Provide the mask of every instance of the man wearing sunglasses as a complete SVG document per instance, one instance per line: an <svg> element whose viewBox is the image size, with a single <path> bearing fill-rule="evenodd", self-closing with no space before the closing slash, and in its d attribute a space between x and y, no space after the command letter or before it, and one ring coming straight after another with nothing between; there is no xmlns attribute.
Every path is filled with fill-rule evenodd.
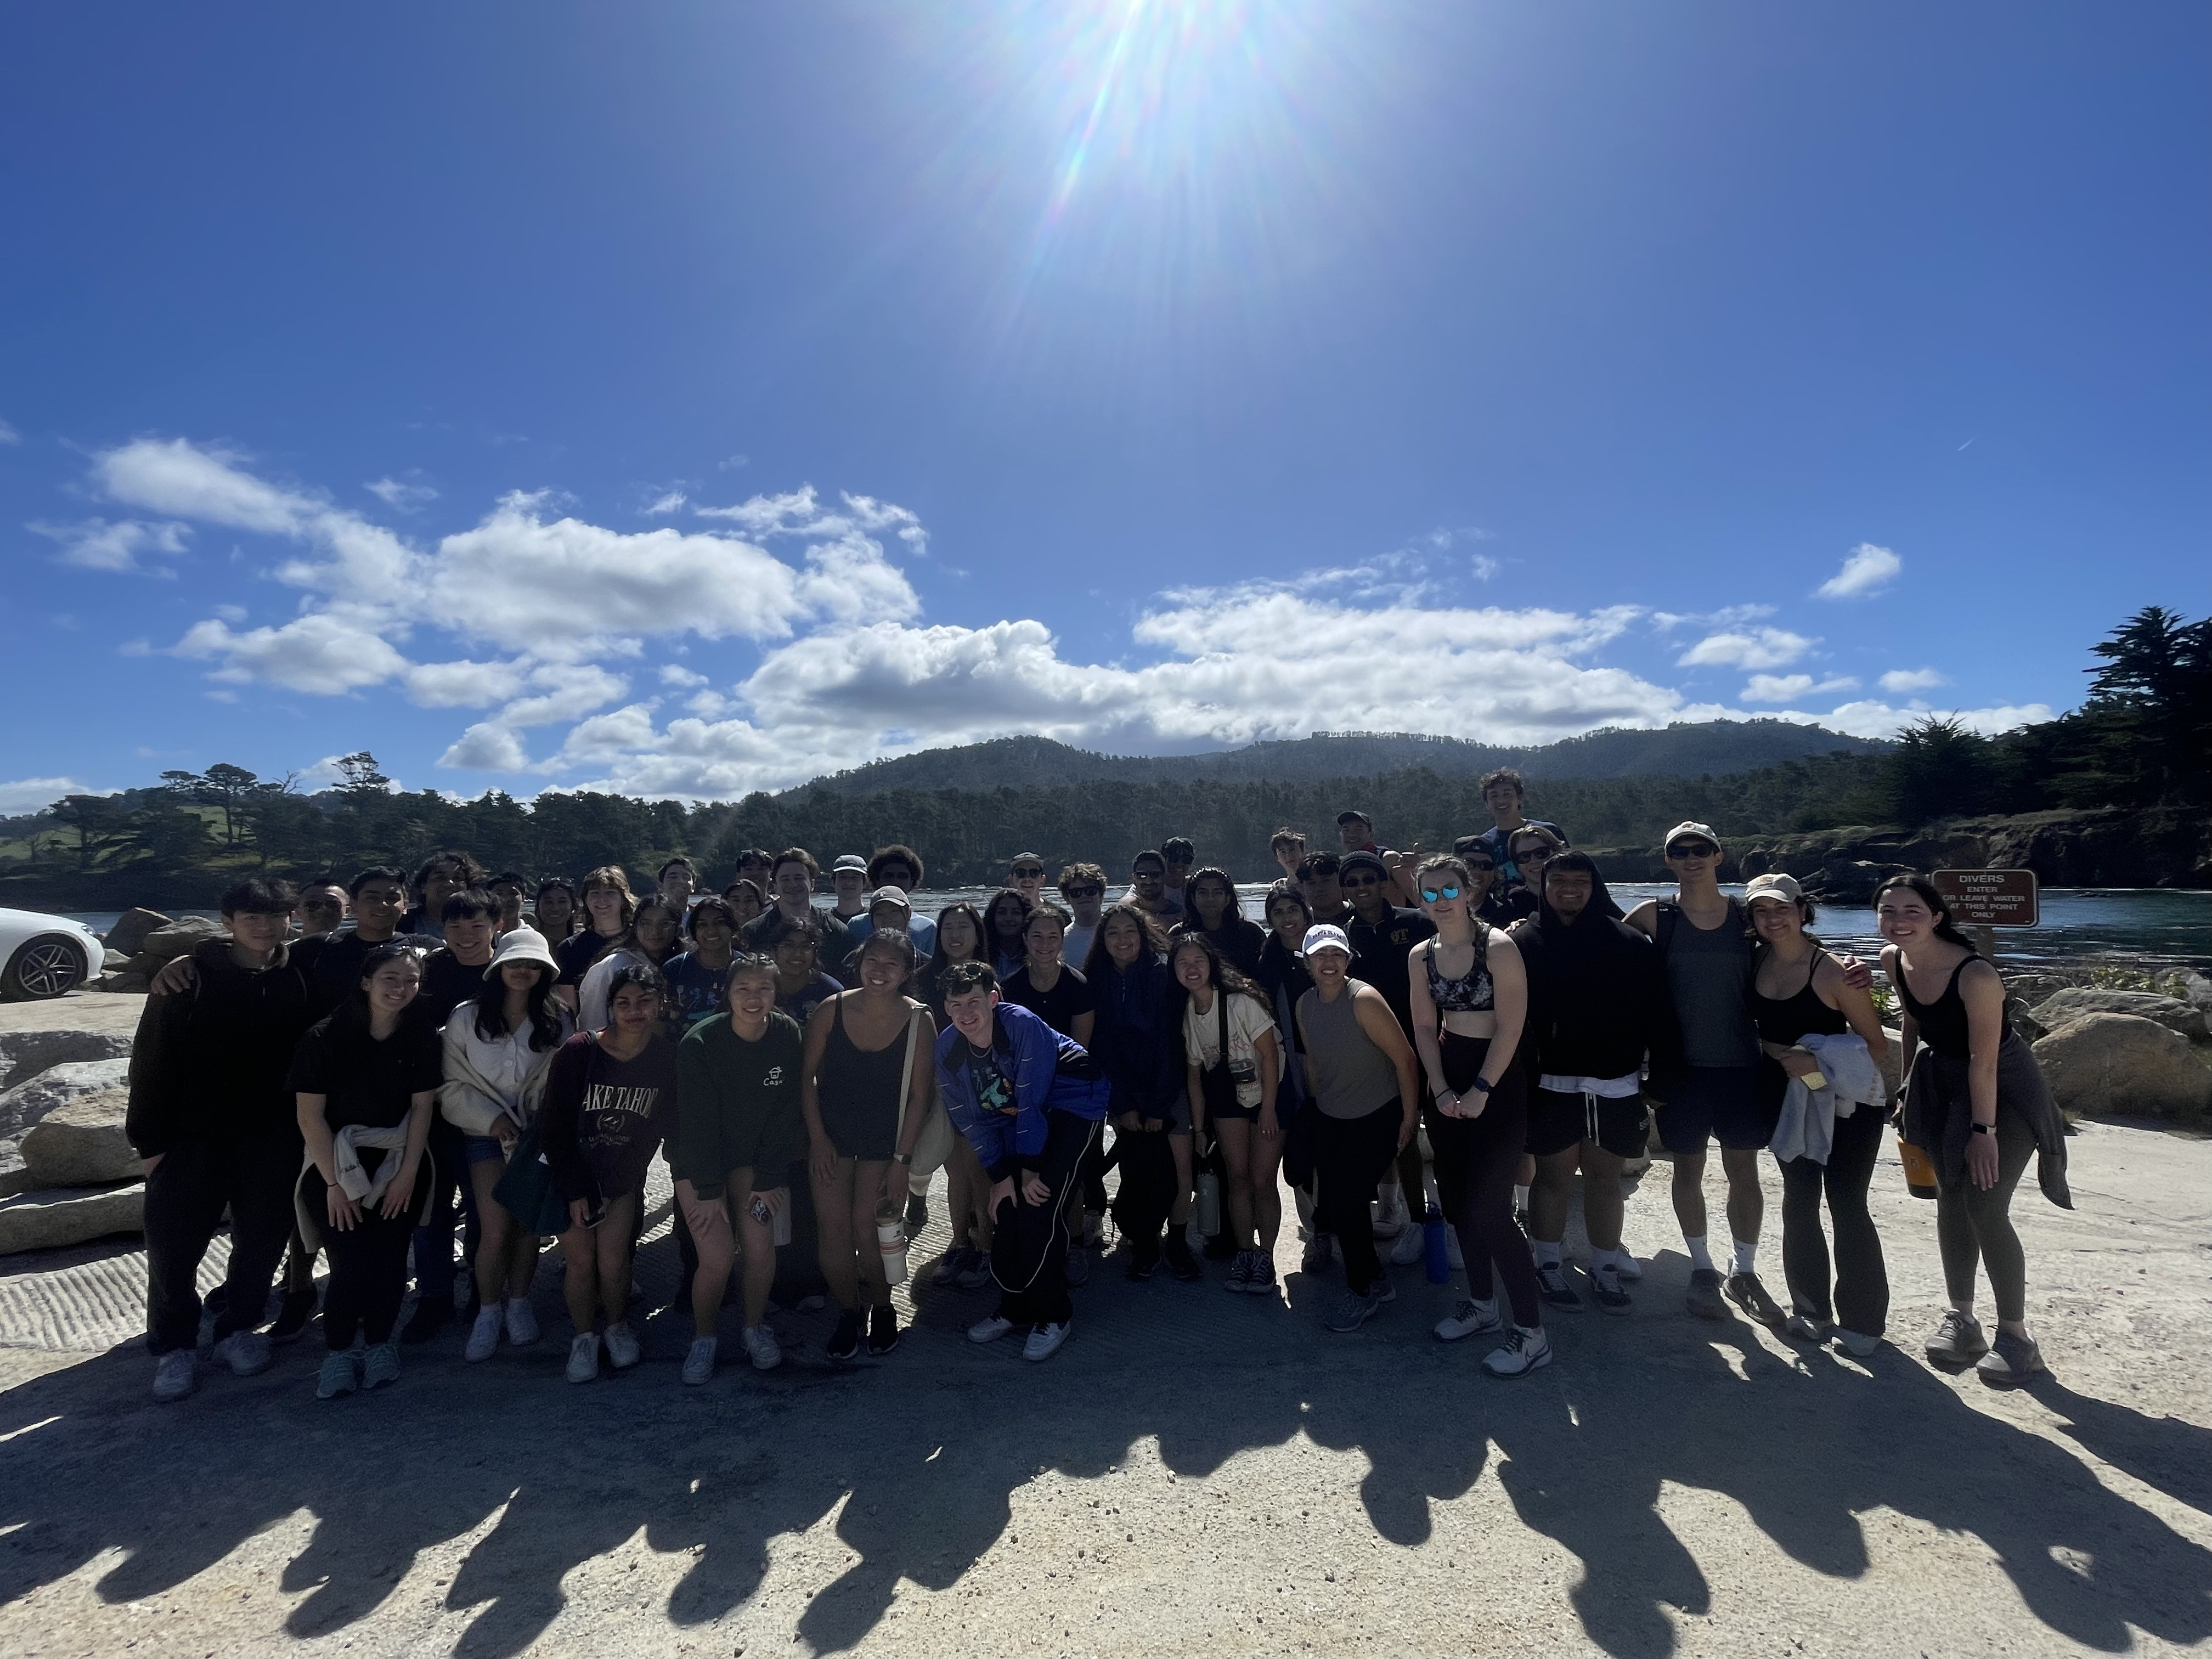
<svg viewBox="0 0 2212 1659"><path fill-rule="evenodd" d="M1679 886L1675 896L1641 902L1625 920L1655 941L1665 972L1680 1037L1680 1055L1663 1068L1655 1060L1651 1082L1660 1138L1674 1159L1671 1197L1693 1267L1686 1307L1698 1317L1724 1317L1723 1293L1754 1320L1781 1331L1787 1316L1759 1279L1754 1262L1765 1206L1757 1159L1773 1136L1787 1083L1779 1067L1763 1054L1748 1004L1755 950L1741 902L1720 890L1718 878L1724 854L1712 827L1690 820L1671 829L1663 842L1666 861ZM1708 1149L1715 1139L1720 1142L1733 1252L1725 1280L1711 1260L1703 1181ZM1872 981L1863 963L1846 963L1847 979L1855 968L1864 984Z"/></svg>
<svg viewBox="0 0 2212 1659"><path fill-rule="evenodd" d="M1107 883L1103 869L1096 864L1081 862L1065 865L1056 882L1061 896L1072 912L1074 919L1066 929L1061 955L1063 963L1082 971L1101 918Z"/></svg>
<svg viewBox="0 0 2212 1659"><path fill-rule="evenodd" d="M1377 853L1362 850L1347 854L1340 859L1337 882L1352 911L1344 928L1352 948L1352 976L1381 993L1410 1042L1412 1029L1410 952L1413 945L1434 935L1435 927L1422 912L1392 904L1393 876ZM1418 1259L1422 1242L1421 1228L1413 1224L1407 1200L1424 1193L1424 1167L1417 1136L1399 1152L1396 1187L1386 1184L1377 1193L1382 1205L1379 1230L1397 1231L1398 1241L1389 1257L1401 1266Z"/></svg>
<svg viewBox="0 0 2212 1659"><path fill-rule="evenodd" d="M1009 866L1008 885L1024 897L1033 910L1042 900L1045 869L1042 855L1035 853L1023 853L1015 855Z"/></svg>

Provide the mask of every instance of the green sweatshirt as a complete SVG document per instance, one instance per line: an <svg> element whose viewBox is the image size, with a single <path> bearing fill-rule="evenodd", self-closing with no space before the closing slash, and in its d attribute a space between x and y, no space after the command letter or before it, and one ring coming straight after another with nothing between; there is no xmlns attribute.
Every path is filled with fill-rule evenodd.
<svg viewBox="0 0 2212 1659"><path fill-rule="evenodd" d="M754 1168L757 1186L781 1186L789 1166L805 1152L806 1141L800 1098L804 1042L799 1024L780 1012L771 1012L766 1033L758 1042L746 1042L735 1034L726 1013L712 1016L692 1027L678 1045L678 1133L672 1138L674 1176L690 1182L701 1200L720 1198L730 1170Z"/></svg>

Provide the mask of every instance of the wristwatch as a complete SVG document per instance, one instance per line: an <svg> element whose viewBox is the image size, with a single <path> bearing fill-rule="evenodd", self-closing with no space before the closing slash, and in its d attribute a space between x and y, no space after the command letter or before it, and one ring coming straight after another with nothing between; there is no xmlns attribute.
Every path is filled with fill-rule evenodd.
<svg viewBox="0 0 2212 1659"><path fill-rule="evenodd" d="M913 1162L912 1154L895 1152L890 1158L890 1161L900 1165L910 1167Z"/></svg>
<svg viewBox="0 0 2212 1659"><path fill-rule="evenodd" d="M1469 1085L1473 1091L1486 1094L1493 1090L1494 1085L1478 1075Z"/></svg>
<svg viewBox="0 0 2212 1659"><path fill-rule="evenodd" d="M1985 1124L1977 1121L1970 1122L1970 1131L1974 1133L1988 1135L1995 1135L1995 1124Z"/></svg>

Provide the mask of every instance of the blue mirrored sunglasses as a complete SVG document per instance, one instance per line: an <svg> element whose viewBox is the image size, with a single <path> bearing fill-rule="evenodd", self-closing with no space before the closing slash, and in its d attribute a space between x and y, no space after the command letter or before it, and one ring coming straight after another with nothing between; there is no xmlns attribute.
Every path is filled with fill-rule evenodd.
<svg viewBox="0 0 2212 1659"><path fill-rule="evenodd" d="M1461 887L1455 884L1436 889L1425 886L1420 889L1421 896L1425 902L1434 902L1442 900L1455 899L1461 896Z"/></svg>

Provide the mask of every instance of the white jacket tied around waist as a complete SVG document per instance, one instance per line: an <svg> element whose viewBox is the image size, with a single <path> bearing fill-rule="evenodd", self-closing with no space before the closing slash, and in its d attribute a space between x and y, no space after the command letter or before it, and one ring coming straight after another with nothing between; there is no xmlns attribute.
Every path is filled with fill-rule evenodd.
<svg viewBox="0 0 2212 1659"><path fill-rule="evenodd" d="M1771 1151L1783 1163L1802 1157L1825 1165L1832 1146L1834 1121L1851 1115L1861 1105L1879 1106L1887 1098L1885 1082L1865 1042L1854 1033L1808 1033L1796 1044L1814 1055L1827 1083L1823 1088L1808 1089L1802 1080L1791 1078L1784 1097Z"/></svg>

